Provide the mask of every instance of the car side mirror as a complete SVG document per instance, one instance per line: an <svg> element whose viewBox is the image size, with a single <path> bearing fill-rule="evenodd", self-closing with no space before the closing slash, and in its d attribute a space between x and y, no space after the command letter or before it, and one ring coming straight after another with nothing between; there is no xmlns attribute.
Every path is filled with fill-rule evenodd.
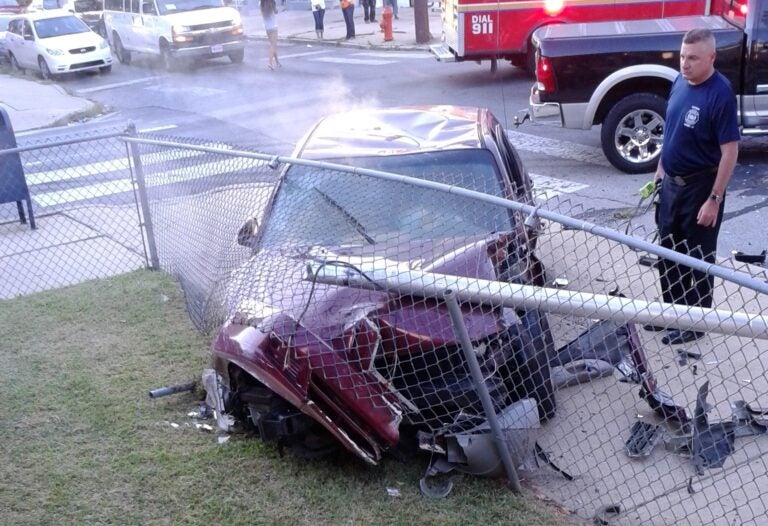
<svg viewBox="0 0 768 526"><path fill-rule="evenodd" d="M243 225L238 232L237 237L237 241L239 245L255 249L256 243L256 236L259 226L257 218L249 218Z"/></svg>
<svg viewBox="0 0 768 526"><path fill-rule="evenodd" d="M149 3L144 3L142 6L142 11L144 14L151 15L155 15L156 13L155 8L153 3L147 2Z"/></svg>

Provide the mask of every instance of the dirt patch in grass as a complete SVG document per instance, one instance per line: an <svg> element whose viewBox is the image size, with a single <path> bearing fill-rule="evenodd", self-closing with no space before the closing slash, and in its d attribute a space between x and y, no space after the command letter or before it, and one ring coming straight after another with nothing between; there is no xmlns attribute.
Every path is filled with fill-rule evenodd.
<svg viewBox="0 0 768 526"><path fill-rule="evenodd" d="M408 465L389 460L372 469L343 454L310 463L288 456L280 458L276 449L249 436L237 435L220 445L215 434L199 430L187 413L195 409L202 392L184 393L150 401L146 391L151 388L198 379L207 362L210 337L195 332L187 316L179 288L171 278L160 273L140 272L6 301L0 301L0 395L5 409L0 413L0 437L4 456L0 468L0 506L5 524L24 525L59 524L181 524L185 525L324 524L573 524L571 516L534 498L529 490L524 497L515 496L498 481L465 477L446 500L430 500L419 495L418 484L427 460ZM389 497L385 488L399 488L401 497Z"/></svg>

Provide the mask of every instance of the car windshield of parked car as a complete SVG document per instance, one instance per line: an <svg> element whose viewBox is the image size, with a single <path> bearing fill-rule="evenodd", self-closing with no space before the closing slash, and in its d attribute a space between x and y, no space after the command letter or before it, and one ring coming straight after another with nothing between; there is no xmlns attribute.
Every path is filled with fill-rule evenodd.
<svg viewBox="0 0 768 526"><path fill-rule="evenodd" d="M262 241L262 247L294 245L308 246L371 245L382 243L399 243L461 237L473 237L512 229L513 216L507 209L472 198L383 179L294 165L288 171L279 190L267 221ZM496 196L504 196L496 166L489 151L470 149L396 156L375 156L333 161L457 186Z"/></svg>
<svg viewBox="0 0 768 526"><path fill-rule="evenodd" d="M61 16L63 17L48 18L35 21L34 25L38 38L42 39L74 34L89 32L90 28L78 18L74 16Z"/></svg>
<svg viewBox="0 0 768 526"><path fill-rule="evenodd" d="M12 15L0 15L0 36L1 38L6 31L7 31L9 23L12 17Z"/></svg>
<svg viewBox="0 0 768 526"><path fill-rule="evenodd" d="M222 0L158 0L158 8L161 14L169 14L179 12L222 7L223 5Z"/></svg>

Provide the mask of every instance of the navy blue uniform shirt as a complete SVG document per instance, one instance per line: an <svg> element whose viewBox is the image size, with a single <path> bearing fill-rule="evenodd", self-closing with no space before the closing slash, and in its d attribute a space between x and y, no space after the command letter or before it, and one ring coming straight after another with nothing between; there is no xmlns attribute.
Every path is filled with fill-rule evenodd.
<svg viewBox="0 0 768 526"><path fill-rule="evenodd" d="M735 96L731 88L730 82L716 70L710 78L698 85L692 85L679 74L672 86L667 109L661 160L665 173L672 176L683 176L718 166L721 158L720 145L740 140Z"/></svg>

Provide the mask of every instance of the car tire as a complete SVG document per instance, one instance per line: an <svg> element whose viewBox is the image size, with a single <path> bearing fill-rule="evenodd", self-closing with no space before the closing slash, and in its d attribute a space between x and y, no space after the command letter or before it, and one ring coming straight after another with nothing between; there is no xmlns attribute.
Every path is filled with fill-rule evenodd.
<svg viewBox="0 0 768 526"><path fill-rule="evenodd" d="M230 60L233 64L239 64L243 62L244 58L244 49L239 49L228 53L228 56Z"/></svg>
<svg viewBox="0 0 768 526"><path fill-rule="evenodd" d="M9 53L9 61L11 65L11 68L15 70L23 73L25 69L21 67L13 53Z"/></svg>
<svg viewBox="0 0 768 526"><path fill-rule="evenodd" d="M161 46L161 56L163 64L165 68L168 72L173 72L179 70L179 61L172 54L167 44Z"/></svg>
<svg viewBox="0 0 768 526"><path fill-rule="evenodd" d="M665 123L666 101L660 96L649 93L640 93L627 96L614 105L603 120L601 134L601 142L604 153L611 164L618 169L626 173L645 173L654 171L660 158Z"/></svg>
<svg viewBox="0 0 768 526"><path fill-rule="evenodd" d="M130 65L131 61L131 52L125 49L119 36L117 33L113 33L113 40L115 53L119 62L125 65Z"/></svg>
<svg viewBox="0 0 768 526"><path fill-rule="evenodd" d="M111 73L112 69L112 65L109 65L101 67L100 66L99 70L101 74L107 74Z"/></svg>
<svg viewBox="0 0 768 526"><path fill-rule="evenodd" d="M41 55L38 59L38 65L40 72L41 77L45 80L54 80L55 76L51 71L44 58Z"/></svg>

